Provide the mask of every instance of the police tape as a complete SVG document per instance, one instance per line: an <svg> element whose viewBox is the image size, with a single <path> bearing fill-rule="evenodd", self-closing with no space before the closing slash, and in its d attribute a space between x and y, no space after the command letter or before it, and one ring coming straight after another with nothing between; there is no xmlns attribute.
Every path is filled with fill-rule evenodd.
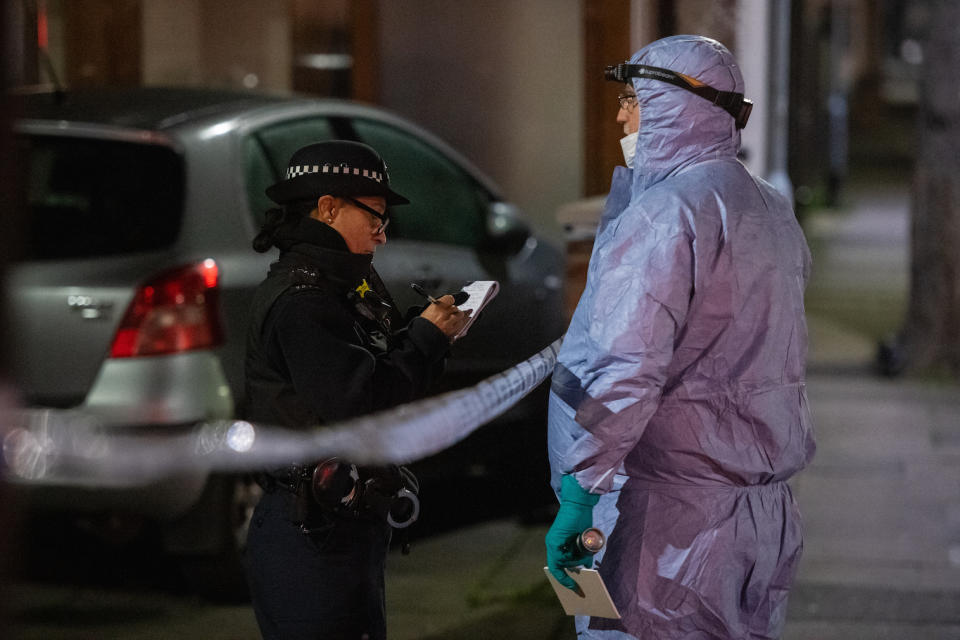
<svg viewBox="0 0 960 640"><path fill-rule="evenodd" d="M553 370L562 338L557 340L530 358L475 385L347 421L306 430L297 430L236 420L204 422L179 435L136 433L136 429L109 430L93 416L76 411L9 411L3 420L3 458L6 476L16 482L56 483L96 487L115 487L141 484L180 474L254 471L338 456L360 465L377 464L405 464L433 455L463 440L478 428L504 413L537 387Z"/></svg>

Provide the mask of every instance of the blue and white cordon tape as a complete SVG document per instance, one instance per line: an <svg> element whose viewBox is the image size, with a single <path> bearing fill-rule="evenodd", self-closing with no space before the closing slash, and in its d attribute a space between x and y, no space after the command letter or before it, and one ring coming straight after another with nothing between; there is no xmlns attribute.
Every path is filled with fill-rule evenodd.
<svg viewBox="0 0 960 640"><path fill-rule="evenodd" d="M95 417L76 411L4 411L0 428L3 438L3 459L7 477L16 482L53 482L99 487L141 484L180 473L250 471L339 456L357 464L404 464L430 456L461 441L478 428L508 410L552 373L561 342L560 338L530 358L475 385L344 422L303 431L237 420L206 422L179 436L124 435L114 430L106 431Z"/></svg>

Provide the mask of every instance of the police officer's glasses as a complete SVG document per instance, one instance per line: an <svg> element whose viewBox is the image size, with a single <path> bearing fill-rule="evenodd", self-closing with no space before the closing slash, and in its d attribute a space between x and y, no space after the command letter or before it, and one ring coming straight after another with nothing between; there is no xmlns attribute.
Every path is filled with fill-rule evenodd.
<svg viewBox="0 0 960 640"><path fill-rule="evenodd" d="M625 110L630 111L637 105L638 101L636 94L619 94L617 98L620 108Z"/></svg>
<svg viewBox="0 0 960 640"><path fill-rule="evenodd" d="M345 196L342 198L358 208L363 210L372 215L380 221L380 224L375 227L374 234L377 235L383 233L389 224L390 220L389 216L385 213L381 213L365 204L351 197Z"/></svg>

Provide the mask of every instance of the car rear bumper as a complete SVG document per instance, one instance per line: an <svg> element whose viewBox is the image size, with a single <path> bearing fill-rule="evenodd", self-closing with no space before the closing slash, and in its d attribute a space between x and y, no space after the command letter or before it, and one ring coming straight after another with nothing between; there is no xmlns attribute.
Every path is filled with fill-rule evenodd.
<svg viewBox="0 0 960 640"><path fill-rule="evenodd" d="M167 474L161 466L140 469L124 458L124 452L134 452L136 459L149 460L151 451L178 438L190 438L199 423L232 417L233 400L218 358L211 352L201 351L165 356L106 360L84 404L72 409L27 408L10 412L3 424L3 453L7 480L28 509L82 512L124 511L168 520L184 513L200 498L209 472L201 464L192 469L181 461Z"/></svg>

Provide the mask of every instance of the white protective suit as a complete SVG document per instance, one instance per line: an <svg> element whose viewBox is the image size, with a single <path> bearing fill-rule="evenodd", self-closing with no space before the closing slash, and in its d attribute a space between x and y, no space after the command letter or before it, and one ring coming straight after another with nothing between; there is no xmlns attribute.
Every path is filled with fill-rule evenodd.
<svg viewBox="0 0 960 640"><path fill-rule="evenodd" d="M739 163L740 133L729 113L687 90L653 79L633 79L642 114L634 170L617 167L596 237L586 285L562 345L551 386L548 441L554 490L559 490L560 475L573 473L584 490L604 494L594 510L594 523L610 535L598 567L623 617L620 621L595 618L578 621L578 631L589 637L625 637L618 633L589 635L596 629L620 630L642 639L682 640L779 638L784 623L787 597L802 550L801 519L786 479L807 465L815 451L804 381L807 340L802 294L810 271L810 253L788 199ZM630 62L664 68L690 76L721 91L744 92L742 76L730 52L716 41L698 36L675 36L654 42L635 54Z"/></svg>

